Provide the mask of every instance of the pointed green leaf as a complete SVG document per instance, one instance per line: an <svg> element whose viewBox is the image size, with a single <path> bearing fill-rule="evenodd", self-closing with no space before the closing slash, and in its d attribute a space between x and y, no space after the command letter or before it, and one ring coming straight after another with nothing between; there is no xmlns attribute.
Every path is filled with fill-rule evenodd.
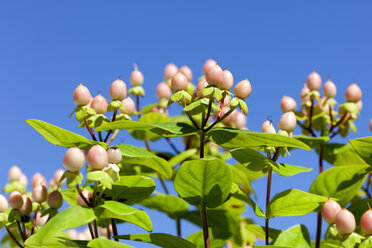
<svg viewBox="0 0 372 248"><path fill-rule="evenodd" d="M150 112L151 113L147 113L140 117L139 122L150 123L158 123L169 122L169 118L166 114L162 113ZM135 138L140 140L144 140L147 139L151 141L155 141L161 138L162 137L148 130L132 130L128 132Z"/></svg>
<svg viewBox="0 0 372 248"><path fill-rule="evenodd" d="M183 199L176 196L170 195L155 195L146 199L139 204L141 204L146 207L158 210L167 214L171 217L173 218L182 217L188 212L189 206Z"/></svg>
<svg viewBox="0 0 372 248"><path fill-rule="evenodd" d="M312 137L304 135L296 135L292 137L308 145L309 147L314 148L318 148L319 146L327 144L329 140L329 137L327 136L316 137Z"/></svg>
<svg viewBox="0 0 372 248"><path fill-rule="evenodd" d="M96 238L96 239L89 241L87 245L88 248L108 248L106 247L115 248L131 248L133 247L122 243L107 239L108 238Z"/></svg>
<svg viewBox="0 0 372 248"><path fill-rule="evenodd" d="M363 165L367 164L356 152L352 146L351 144L344 144L332 143L324 146L323 155L324 160L331 164L336 165L334 166L353 165ZM316 153L319 153L318 149Z"/></svg>
<svg viewBox="0 0 372 248"><path fill-rule="evenodd" d="M122 235L116 236L120 239L121 239L144 242L149 243L165 248L196 248L196 245L184 239L176 237L172 235L164 233L151 233L149 234L140 234Z"/></svg>
<svg viewBox="0 0 372 248"><path fill-rule="evenodd" d="M354 139L349 141L355 150L362 159L371 166L372 166L372 137L364 137L366 138L362 138Z"/></svg>
<svg viewBox="0 0 372 248"><path fill-rule="evenodd" d="M100 170L95 170L97 171L92 171L88 172L87 176L87 180L91 181L92 182L99 182L105 187L109 189L111 189L113 181L111 177L105 172Z"/></svg>
<svg viewBox="0 0 372 248"><path fill-rule="evenodd" d="M298 247L309 248L311 247L310 242L310 237L307 228L303 225L295 225L284 231L282 231L276 239L274 243L275 246L279 246Z"/></svg>
<svg viewBox="0 0 372 248"><path fill-rule="evenodd" d="M240 200L245 202L249 205L251 206L254 211L255 214L259 217L265 217L265 214L251 198L249 195L244 192L235 184L233 184L233 188L231 193L232 197L233 197Z"/></svg>
<svg viewBox="0 0 372 248"><path fill-rule="evenodd" d="M86 247L87 242L85 241L81 241L71 240L68 238L64 236L60 237L52 237L42 240L43 241L38 240L38 236L36 235L32 235L26 240L25 244L25 248L41 248L39 247L46 248L67 248L65 247L74 248L86 248L87 246ZM63 233L60 234L63 235Z"/></svg>

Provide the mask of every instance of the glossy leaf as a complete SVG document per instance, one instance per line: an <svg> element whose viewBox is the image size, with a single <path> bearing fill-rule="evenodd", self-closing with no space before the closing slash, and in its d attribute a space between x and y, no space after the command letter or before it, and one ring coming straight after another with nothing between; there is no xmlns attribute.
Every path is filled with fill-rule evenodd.
<svg viewBox="0 0 372 248"><path fill-rule="evenodd" d="M87 180L93 182L99 182L105 187L109 189L113 188L112 187L113 180L112 179L106 172L99 170L95 170L97 171L92 171L88 172L87 176Z"/></svg>
<svg viewBox="0 0 372 248"><path fill-rule="evenodd" d="M359 190L363 183L367 175L371 171L370 167L364 166L338 166L326 170L321 173L313 182L310 188L309 192L320 195L337 198L341 206L345 206L355 195Z"/></svg>
<svg viewBox="0 0 372 248"><path fill-rule="evenodd" d="M169 117L165 114L153 112L149 112L151 113L147 113L140 117L139 122L150 123L156 123L169 122ZM150 131L146 130L133 130L129 132L133 137L140 140L144 140L147 139L151 141L155 141L161 138L162 137Z"/></svg>
<svg viewBox="0 0 372 248"><path fill-rule="evenodd" d="M87 245L88 248L108 248L106 247L115 248L129 248L133 247L122 243L107 239L108 238L96 238L96 239L89 241Z"/></svg>
<svg viewBox="0 0 372 248"><path fill-rule="evenodd" d="M278 194L271 200L268 206L267 212L267 216L271 218L277 216L298 216L305 215L310 212L317 208L320 204L327 201L328 197L321 196L305 192L295 189L289 189Z"/></svg>
<svg viewBox="0 0 372 248"><path fill-rule="evenodd" d="M303 135L296 135L292 137L308 145L309 147L314 148L318 148L319 146L327 144L329 141L330 140L328 136L314 137Z"/></svg>
<svg viewBox="0 0 372 248"><path fill-rule="evenodd" d="M137 225L150 232L152 231L152 224L150 219L148 215L144 211L136 209L127 205L126 204L114 201L104 201L104 203L100 205L96 208L96 213L99 218L105 219L109 219L113 218L117 219Z"/></svg>
<svg viewBox="0 0 372 248"><path fill-rule="evenodd" d="M355 152L355 151L351 144L346 144L330 143L324 146L323 156L323 159L329 163L334 165L336 166L351 165L355 164L356 165L363 165L367 163ZM319 153L318 149L317 152Z"/></svg>
<svg viewBox="0 0 372 248"><path fill-rule="evenodd" d="M77 241L68 239L63 232L59 234L63 237L52 237L45 239L41 241L38 239L38 235L33 235L28 238L25 243L25 248L41 248L39 247L48 248L64 248L68 247L75 248L86 248L87 246L87 242L85 241Z"/></svg>
<svg viewBox="0 0 372 248"><path fill-rule="evenodd" d="M355 150L362 159L371 166L372 166L372 137L363 137L365 138L360 138L351 140L349 141Z"/></svg>
<svg viewBox="0 0 372 248"><path fill-rule="evenodd" d="M186 239L194 244L198 247L202 247L204 246L204 242L203 231L199 231L199 232L194 233L187 237L186 238ZM222 239L218 239L213 236L213 233L211 229L209 229L210 246L214 248L221 248L225 246L226 242L226 240Z"/></svg>
<svg viewBox="0 0 372 248"><path fill-rule="evenodd" d="M152 233L148 234L139 234L123 235L119 235L118 238L121 239L150 243L164 248L196 248L196 245L184 239L176 237L172 235L164 233Z"/></svg>
<svg viewBox="0 0 372 248"><path fill-rule="evenodd" d="M248 224L244 227L249 231L252 232L260 238L264 240L265 238L265 227L260 226L252 224ZM280 235L281 231L276 229L269 228L269 240L274 240Z"/></svg>
<svg viewBox="0 0 372 248"><path fill-rule="evenodd" d="M141 202L142 205L146 207L158 210L167 214L171 217L173 218L182 217L188 212L189 206L184 200L176 196L170 195L156 195L148 198Z"/></svg>
<svg viewBox="0 0 372 248"><path fill-rule="evenodd" d="M208 207L213 208L219 206L225 201L229 194L232 186L232 175L230 167L226 163L219 159L200 159L196 160L192 160L184 162L179 169L174 182L175 188L179 195L190 204L195 205L205 204Z"/></svg>
<svg viewBox="0 0 372 248"><path fill-rule="evenodd" d="M77 198L78 194L75 189L76 188L72 188L68 189L60 190L61 195L62 193L63 199L63 200L67 202L68 204L73 205L77 205Z"/></svg>
<svg viewBox="0 0 372 248"><path fill-rule="evenodd" d="M275 246L279 246L298 247L309 248L311 247L310 242L310 237L307 228L303 225L295 225L286 230L281 232L276 239L274 243Z"/></svg>
<svg viewBox="0 0 372 248"><path fill-rule="evenodd" d="M251 198L249 195L244 192L235 184L234 183L231 192L232 197L243 201L250 205L254 211L255 214L260 217L265 217L265 214Z"/></svg>

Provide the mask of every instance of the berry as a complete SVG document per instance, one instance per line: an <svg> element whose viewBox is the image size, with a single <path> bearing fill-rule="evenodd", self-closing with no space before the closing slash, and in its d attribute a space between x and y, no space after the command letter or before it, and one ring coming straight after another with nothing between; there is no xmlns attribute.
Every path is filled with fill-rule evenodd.
<svg viewBox="0 0 372 248"><path fill-rule="evenodd" d="M205 74L206 81L207 81L209 85L217 87L219 85L223 84L224 76L224 72L218 64L217 64L207 70Z"/></svg>
<svg viewBox="0 0 372 248"><path fill-rule="evenodd" d="M239 112L238 112L232 116L232 122L237 129L246 129L247 118L246 117L243 113Z"/></svg>
<svg viewBox="0 0 372 248"><path fill-rule="evenodd" d="M32 198L35 202L40 203L44 202L47 198L47 188L43 185L38 185L34 187L32 191Z"/></svg>
<svg viewBox="0 0 372 248"><path fill-rule="evenodd" d="M22 171L21 170L18 166L15 165L11 167L8 172L8 178L10 182L15 181L19 181L22 175Z"/></svg>
<svg viewBox="0 0 372 248"><path fill-rule="evenodd" d="M66 233L69 238L70 236L70 239L74 240L78 240L78 235L79 235L77 231L74 229L69 229L71 230L67 230Z"/></svg>
<svg viewBox="0 0 372 248"><path fill-rule="evenodd" d="M9 196L8 201L9 204L12 209L20 209L22 207L23 203L23 198L21 194L17 191L13 191Z"/></svg>
<svg viewBox="0 0 372 248"><path fill-rule="evenodd" d="M311 90L319 90L321 86L321 80L322 82L320 75L314 71L308 76L306 84L310 91Z"/></svg>
<svg viewBox="0 0 372 248"><path fill-rule="evenodd" d="M129 97L128 97L123 100L122 101L122 105L123 109L120 109L120 112L124 114L131 115L133 115L135 111L135 104L133 100Z"/></svg>
<svg viewBox="0 0 372 248"><path fill-rule="evenodd" d="M107 151L100 145L98 144L91 147L88 152L87 160L87 164L90 169L95 170L101 170L106 167L106 166L108 162L108 158Z"/></svg>
<svg viewBox="0 0 372 248"><path fill-rule="evenodd" d="M138 86L142 85L144 80L144 76L143 76L142 72L137 69L133 70L130 76L130 82L132 85L133 86Z"/></svg>
<svg viewBox="0 0 372 248"><path fill-rule="evenodd" d="M73 99L74 103L78 106L83 106L89 104L92 98L92 97L88 89L88 88L81 84L74 90L73 95Z"/></svg>
<svg viewBox="0 0 372 248"><path fill-rule="evenodd" d="M22 173L21 177L20 177L19 181L21 184L22 185L25 187L27 186L28 182L27 176L26 175Z"/></svg>
<svg viewBox="0 0 372 248"><path fill-rule="evenodd" d="M23 204L21 208L20 209L21 214L24 216L29 216L32 212L32 202L30 198L28 196L24 195L22 196L23 198Z"/></svg>
<svg viewBox="0 0 372 248"><path fill-rule="evenodd" d="M345 98L347 102L355 102L355 103L361 100L362 94L360 87L355 83L354 83L348 87L345 94Z"/></svg>
<svg viewBox="0 0 372 248"><path fill-rule="evenodd" d="M49 214L46 215L41 217L41 214L43 214L39 211L37 211L35 215L35 217L34 221L33 221L36 226L39 227L43 226L47 221L49 217Z"/></svg>
<svg viewBox="0 0 372 248"><path fill-rule="evenodd" d="M272 124L272 122L268 120L267 120L262 124L261 129L261 130L263 133L267 133L276 134L276 132L275 128Z"/></svg>
<svg viewBox="0 0 372 248"><path fill-rule="evenodd" d="M360 112L363 106L363 104L362 100L359 100L356 104L357 107Z"/></svg>
<svg viewBox="0 0 372 248"><path fill-rule="evenodd" d="M111 84L109 92L110 92L110 97L114 100L122 100L126 97L127 93L127 89L126 85L122 80L118 79Z"/></svg>
<svg viewBox="0 0 372 248"><path fill-rule="evenodd" d="M65 171L62 169L58 169L54 174L53 180L56 184L60 186L63 185L66 181L66 179L64 179L61 183L60 180Z"/></svg>
<svg viewBox="0 0 372 248"><path fill-rule="evenodd" d="M94 98L91 103L91 108L93 108L97 114L105 114L107 110L107 106L108 106L106 99L101 95L100 94L95 97Z"/></svg>
<svg viewBox="0 0 372 248"><path fill-rule="evenodd" d="M337 230L342 234L349 234L353 232L356 226L355 218L353 214L348 210L344 208L338 212L338 213L336 217L336 222L335 220Z"/></svg>
<svg viewBox="0 0 372 248"><path fill-rule="evenodd" d="M207 88L208 84L204 76L198 83L196 89L196 91L197 97L202 98L203 96L202 91L206 86Z"/></svg>
<svg viewBox="0 0 372 248"><path fill-rule="evenodd" d="M232 88L233 84L233 76L231 72L227 70L224 70L224 76L223 81L217 86L222 90L230 90Z"/></svg>
<svg viewBox="0 0 372 248"><path fill-rule="evenodd" d="M57 209L58 209L62 206L63 202L63 197L61 193L57 190L55 190L48 195L47 202L50 208Z"/></svg>
<svg viewBox="0 0 372 248"><path fill-rule="evenodd" d="M309 88L303 88L301 91L300 95L300 99L304 102L310 100L310 99L309 95L306 95L310 92Z"/></svg>
<svg viewBox="0 0 372 248"><path fill-rule="evenodd" d="M169 85L165 82L160 82L162 83L159 83L156 89L156 94L159 99L167 99L171 97L172 91Z"/></svg>
<svg viewBox="0 0 372 248"><path fill-rule="evenodd" d="M297 107L296 101L291 97L287 96L284 96L281 101L281 108L283 113L285 113L291 111L295 111Z"/></svg>
<svg viewBox="0 0 372 248"><path fill-rule="evenodd" d="M164 70L164 78L167 80L172 78L176 75L178 71L178 67L172 63L171 63L167 65L166 66Z"/></svg>
<svg viewBox="0 0 372 248"><path fill-rule="evenodd" d="M336 96L337 90L336 85L332 82L333 81L328 80L323 87L323 94L328 98L334 98L335 94Z"/></svg>
<svg viewBox="0 0 372 248"><path fill-rule="evenodd" d="M45 177L39 173L35 173L32 179L32 188L36 187L38 185L42 185L47 186L47 183Z"/></svg>
<svg viewBox="0 0 372 248"><path fill-rule="evenodd" d="M6 198L2 195L0 195L0 213L5 212L8 208L8 202Z"/></svg>
<svg viewBox="0 0 372 248"><path fill-rule="evenodd" d="M186 90L188 85L188 81L184 74L183 74L180 72L179 72L172 78L171 83L171 85L173 90L176 91Z"/></svg>
<svg viewBox="0 0 372 248"><path fill-rule="evenodd" d="M79 148L75 147L72 147L68 149L64 156L63 161L63 165L65 169L70 171L73 172L79 171L84 165L85 161L85 158L83 153Z"/></svg>
<svg viewBox="0 0 372 248"><path fill-rule="evenodd" d="M203 68L203 72L205 75L207 71L214 66L218 64L217 63L216 61L212 59L209 59L204 63Z"/></svg>
<svg viewBox="0 0 372 248"><path fill-rule="evenodd" d="M326 201L322 207L321 213L324 220L329 224L334 224L336 220L336 217L340 210L341 210L341 206L335 201L331 200Z"/></svg>
<svg viewBox="0 0 372 248"><path fill-rule="evenodd" d="M295 128L297 123L295 122L297 121L294 112L291 111L289 112L284 113L279 121L278 126L280 130L283 130L289 133L291 133Z"/></svg>
<svg viewBox="0 0 372 248"><path fill-rule="evenodd" d="M85 190L82 190L82 194L86 200L90 203L90 199L91 200L93 196L91 192L87 190L83 189ZM87 206L87 205L83 199L81 198L80 194L78 194L77 201L77 205L83 206Z"/></svg>
<svg viewBox="0 0 372 248"><path fill-rule="evenodd" d="M191 82L193 77L193 75L192 70L187 66L185 65L181 67L179 71L183 74L184 74L188 81Z"/></svg>
<svg viewBox="0 0 372 248"><path fill-rule="evenodd" d="M243 99L247 98L251 93L251 86L250 82L246 79L241 81L235 86L234 91L234 93L236 97Z"/></svg>
<svg viewBox="0 0 372 248"><path fill-rule="evenodd" d="M369 128L372 133L372 119L371 117L369 124Z"/></svg>
<svg viewBox="0 0 372 248"><path fill-rule="evenodd" d="M107 151L108 157L108 163L117 164L119 164L120 163L122 158L122 154L120 150L116 147L112 147Z"/></svg>
<svg viewBox="0 0 372 248"><path fill-rule="evenodd" d="M372 210L370 209L369 208L362 216L360 222L362 232L366 235L371 235L372 233Z"/></svg>

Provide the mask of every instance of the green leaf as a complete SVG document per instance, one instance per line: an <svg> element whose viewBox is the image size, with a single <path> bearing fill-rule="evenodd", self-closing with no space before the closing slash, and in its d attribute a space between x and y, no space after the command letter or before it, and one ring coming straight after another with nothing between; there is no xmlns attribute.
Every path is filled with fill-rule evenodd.
<svg viewBox="0 0 372 248"><path fill-rule="evenodd" d="M333 167L322 172L313 182L310 188L309 192L320 195L337 198L341 206L345 206L354 196L358 192L364 181L367 175L371 171L370 167L364 166L336 166L338 167Z"/></svg>
<svg viewBox="0 0 372 248"><path fill-rule="evenodd" d="M359 248L367 248L372 247L372 236L370 236L366 238L359 246Z"/></svg>
<svg viewBox="0 0 372 248"><path fill-rule="evenodd" d="M198 100L197 100L186 106L183 110L183 111L188 112L192 115L196 115L205 112L206 108L205 99L207 100L209 99L203 98Z"/></svg>
<svg viewBox="0 0 372 248"><path fill-rule="evenodd" d="M265 238L265 228L261 226L259 226L252 224L248 224L245 226L248 231L252 232L258 236L259 238L264 240ZM280 235L281 231L276 229L269 228L269 240L274 240Z"/></svg>
<svg viewBox="0 0 372 248"><path fill-rule="evenodd" d="M356 228L355 232L359 232L361 231L360 224L360 220L362 216L369 208L368 203L371 207L372 205L372 199L363 199L359 200L354 202L354 200L349 207L347 209L351 212L352 212L355 218L356 222Z"/></svg>
<svg viewBox="0 0 372 248"><path fill-rule="evenodd" d="M250 181L246 173L247 172L249 172L250 171L241 165L239 164L237 165L231 167L231 168L233 176L233 182L239 185L243 186L243 187L247 192L247 190L253 194L255 194Z"/></svg>
<svg viewBox="0 0 372 248"><path fill-rule="evenodd" d="M137 175L132 175L128 176L120 176L120 182L116 182L112 184L112 190L105 189L105 195L112 198L114 200L118 200L123 201L127 204L137 203L148 197L154 191L155 187L155 183L153 179L149 177Z"/></svg>
<svg viewBox="0 0 372 248"><path fill-rule="evenodd" d="M282 176L293 176L299 173L312 171L312 168L303 167L301 166L297 166L281 163L276 163L277 167L275 167L274 165L273 170Z"/></svg>
<svg viewBox="0 0 372 248"><path fill-rule="evenodd" d="M354 149L351 144L344 144L332 143L324 146L323 155L323 159L329 163L338 166L358 164L363 165L367 163L358 155ZM318 149L317 152L319 153Z"/></svg>
<svg viewBox="0 0 372 248"><path fill-rule="evenodd" d="M366 138L362 138L354 139L349 141L359 156L367 163L371 166L372 166L372 137L364 137Z"/></svg>
<svg viewBox="0 0 372 248"><path fill-rule="evenodd" d="M262 133L251 131L226 128L216 128L207 132L206 136L210 139L217 144L227 148L237 148L244 147L259 148L267 146L276 147L286 147L299 148L307 150L311 150L309 146L308 146L302 142L292 138L279 135L275 134Z"/></svg>
<svg viewBox="0 0 372 248"><path fill-rule="evenodd" d="M26 240L25 244L25 248L41 248L39 247L46 248L64 248L69 247L73 248L74 247L79 248L83 248L87 247L86 245L87 241L79 241L71 240L66 237L52 237L45 239L41 241L39 240L37 235L32 235Z"/></svg>
<svg viewBox="0 0 372 248"><path fill-rule="evenodd" d="M96 208L96 213L99 218L108 219L114 218L137 225L150 232L152 231L152 224L150 219L148 215L144 211L136 209L127 205L126 204L114 201L106 201L101 205Z"/></svg>
<svg viewBox="0 0 372 248"><path fill-rule="evenodd" d="M250 205L254 211L255 214L260 217L265 217L265 215L264 213L251 198L249 195L244 192L235 184L233 184L233 188L231 191L232 197L243 201Z"/></svg>
<svg viewBox="0 0 372 248"><path fill-rule="evenodd" d="M182 91L178 91L174 93L173 93L170 99L174 102L177 102L181 100L182 96L183 96Z"/></svg>
<svg viewBox="0 0 372 248"><path fill-rule="evenodd" d="M50 238L51 237L55 237L60 232L66 229L69 229L79 227L91 222L96 219L93 209L79 206L72 206L59 213L53 218L47 222L44 226L40 228L35 236L37 237L37 241L40 242Z"/></svg>
<svg viewBox="0 0 372 248"><path fill-rule="evenodd" d="M88 172L87 176L87 180L91 182L99 182L105 187L109 189L113 188L112 187L113 180L112 179L106 172L99 170L95 170L97 171L92 171Z"/></svg>
<svg viewBox="0 0 372 248"><path fill-rule="evenodd" d="M188 212L189 206L185 201L180 198L176 196L170 195L156 195L150 197L139 203L146 207L158 210L167 214L172 218L175 218L182 217Z"/></svg>
<svg viewBox="0 0 372 248"><path fill-rule="evenodd" d="M168 179L172 177L172 169L168 162L165 160L146 150L132 145L122 144L116 146L121 150L123 157L122 163L126 164L130 164L141 165L148 167L158 172Z"/></svg>
<svg viewBox="0 0 372 248"><path fill-rule="evenodd" d="M326 202L329 198L321 196L305 192L295 189L290 189L277 194L270 202L267 211L267 215L269 218L277 216L298 216L305 215L310 212L317 208L321 203Z"/></svg>
<svg viewBox="0 0 372 248"><path fill-rule="evenodd" d="M279 246L298 247L309 248L311 247L310 242L310 237L307 228L303 225L295 225L284 231L280 233L276 240L275 239L274 245Z"/></svg>
<svg viewBox="0 0 372 248"><path fill-rule="evenodd" d="M87 113L87 111L86 107L78 107L76 110L75 116L78 121L79 121L85 118Z"/></svg>
<svg viewBox="0 0 372 248"><path fill-rule="evenodd" d="M150 112L151 113L147 113L140 117L139 122L150 123L158 123L169 122L169 118L166 114L162 113ZM162 137L150 131L146 130L133 130L129 132L133 137L140 140L144 140L147 139L151 141L155 141L161 138Z"/></svg>
<svg viewBox="0 0 372 248"><path fill-rule="evenodd" d="M70 188L75 187L75 185L80 184L81 184L82 180L83 180L83 176L79 171L73 172L66 170L63 174L60 180L61 181L62 181L66 178L67 178L66 185Z"/></svg>
<svg viewBox="0 0 372 248"><path fill-rule="evenodd" d="M327 144L329 141L330 140L328 136L314 137L312 137L304 135L296 135L292 137L306 144L310 147L313 148L317 148L320 146Z"/></svg>
<svg viewBox="0 0 372 248"><path fill-rule="evenodd" d="M196 247L202 247L204 246L204 242L203 231L199 231L199 232L194 233L187 237L186 238L186 239L196 245ZM214 248L221 248L225 246L227 240L215 238L213 235L212 229L209 229L210 246Z"/></svg>
<svg viewBox="0 0 372 248"><path fill-rule="evenodd" d="M5 185L4 189L3 187L3 192L10 193L14 191L17 191L23 193L26 191L25 187L18 181L13 181Z"/></svg>
<svg viewBox="0 0 372 248"><path fill-rule="evenodd" d="M192 160L184 162L179 169L174 182L175 188L179 195L189 203L195 205L205 204L207 207L214 208L222 204L227 198L230 192L232 185L232 175L230 167L226 163L219 159L201 159L197 160Z"/></svg>
<svg viewBox="0 0 372 248"><path fill-rule="evenodd" d="M120 239L121 239L144 242L149 243L165 248L196 248L196 245L184 239L176 237L172 235L164 233L151 233L149 234L140 234L122 235L116 236Z"/></svg>
<svg viewBox="0 0 372 248"><path fill-rule="evenodd" d="M88 248L108 248L106 247L115 248L129 248L133 247L122 243L107 239L108 238L96 238L96 239L89 241L87 245Z"/></svg>
<svg viewBox="0 0 372 248"><path fill-rule="evenodd" d="M197 153L197 149L193 148L180 153L173 157L168 161L171 167L173 167L191 157Z"/></svg>
<svg viewBox="0 0 372 248"><path fill-rule="evenodd" d="M33 119L29 119L24 121L31 126L43 136L46 140L55 145L66 147L71 147L76 146L82 149L87 150L93 145L97 144L97 142L86 138L82 136L50 124L43 121ZM101 145L105 144L101 142L103 144ZM106 145L103 146L106 147Z"/></svg>

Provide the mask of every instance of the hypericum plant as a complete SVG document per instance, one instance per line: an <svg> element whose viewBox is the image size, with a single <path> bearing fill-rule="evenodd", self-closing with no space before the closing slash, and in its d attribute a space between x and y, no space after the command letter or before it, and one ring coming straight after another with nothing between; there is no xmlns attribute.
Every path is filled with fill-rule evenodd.
<svg viewBox="0 0 372 248"><path fill-rule="evenodd" d="M372 240L369 236L372 232L372 211L366 208L370 200L358 193L371 169L372 138L363 138L350 141L352 145L330 144L329 140L339 134L346 136L349 129L355 129L354 122L361 107L361 91L357 85L350 86L345 95L347 102L335 110L336 85L329 80L324 87L324 98L320 99L321 77L315 72L309 75L306 88L301 91L301 110L296 112L297 104L290 96L283 97L281 104L283 114L277 124L278 133L272 120L263 121L261 132L250 131L246 128L248 109L245 101L252 92L252 85L246 78L234 85L234 77L231 71L222 68L216 61L208 59L203 66L203 75L198 78L197 86L192 85L193 73L188 66L167 65L163 71L164 81L160 82L156 89L157 102L141 108L140 101L145 95L143 74L136 65L130 76L131 87L127 90L127 84L118 77L107 89L110 100L102 94L92 97L88 88L81 83L73 92L73 101L76 106L70 117L74 115L79 124L78 128L85 128L89 134L90 139L39 120L31 119L25 121L52 144L66 148L66 153L61 161L65 170L57 169L49 184L43 175L37 173L32 177L31 190L27 188L28 179L17 166L11 167L8 174L9 182L3 190L9 194L8 200L0 194L0 218L8 234L3 241L19 247L131 247L118 240L132 240L150 243L162 247L251 247L261 238L274 247L311 247L311 242L305 225L297 225L285 230L269 229L269 219L280 216L299 216L317 210L329 225L324 244L332 245L370 247ZM338 166L325 171L315 180L309 192L288 188L271 198L272 177L276 174L287 177L312 170L306 167L290 165L279 161L287 156L292 149L310 150L311 146L319 153L321 171L323 159ZM165 233L152 233L153 225L146 212L131 205L139 205L165 213L175 222L175 236ZM257 197L251 182L267 174L267 185L265 211L261 209L250 196ZM120 130L126 130L134 138L143 141L145 148L126 144L113 144ZM117 225L135 224L150 233L141 234L119 233ZM182 239L182 221L188 221L201 227L200 231ZM244 214L247 203L256 215L264 219L265 227L255 225L250 217ZM163 138L169 143L170 152L161 147L151 144ZM181 108L179 115L169 116L171 103ZM298 124L303 128L303 132L312 136L292 134ZM177 137L182 137L184 148L177 147L173 140ZM161 184L164 194L154 190L156 186L154 179ZM363 191L369 196L370 178ZM175 188L177 194L171 194L170 185ZM352 200L349 210L342 208ZM85 226L85 230L75 230L81 226Z"/></svg>

